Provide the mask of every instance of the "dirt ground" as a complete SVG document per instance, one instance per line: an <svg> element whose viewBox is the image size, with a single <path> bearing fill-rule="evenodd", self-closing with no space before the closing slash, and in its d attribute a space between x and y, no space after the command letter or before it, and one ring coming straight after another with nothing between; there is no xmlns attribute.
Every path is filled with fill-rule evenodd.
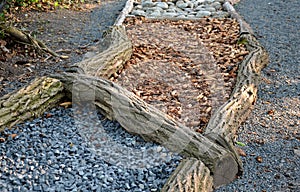
<svg viewBox="0 0 300 192"><path fill-rule="evenodd" d="M36 77L46 75L63 70L83 59L85 53L93 51L95 45L101 38L103 32L111 26L124 6L125 1L117 1L105 0L100 3L93 1L88 1L82 6L80 11L69 10L65 9L58 9L54 11L40 12L34 10L24 12L20 11L16 16L16 21L12 25L38 39L45 43L48 47L61 55L69 56L65 59L56 58L44 53L41 54L28 45L16 43L7 38L0 40L0 45L7 49L0 51L0 97L25 85Z"/></svg>

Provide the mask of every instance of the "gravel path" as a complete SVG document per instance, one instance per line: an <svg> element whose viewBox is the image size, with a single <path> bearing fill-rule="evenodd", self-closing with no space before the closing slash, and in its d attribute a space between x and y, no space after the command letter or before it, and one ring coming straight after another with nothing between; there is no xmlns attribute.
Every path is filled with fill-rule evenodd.
<svg viewBox="0 0 300 192"><path fill-rule="evenodd" d="M65 191L78 191L87 192L94 191L101 192L124 191L134 191L138 192L151 191L159 191L167 179L177 166L181 158L169 152L164 148L153 143L145 142L141 138L131 135L122 129L118 123L109 121L99 114L93 112L92 108L88 107L73 108L71 109L57 108L53 109L45 114L45 116L19 126L17 130L6 130L4 133L0 133L0 137L6 135L10 135L7 142L0 143L0 192L13 191L48 191L52 192L56 191L60 192Z"/></svg>
<svg viewBox="0 0 300 192"><path fill-rule="evenodd" d="M243 149L248 154L243 159L244 167L245 171L243 176L231 184L215 191L218 191L300 191L300 134L299 130L300 124L300 67L299 63L300 59L300 13L299 9L300 5L300 1L294 0L287 1L283 0L242 0L236 7L237 11L244 17L256 33L259 40L268 51L270 55L270 64L263 72L263 80L259 89L259 97L254 110L249 118L239 131L239 141L243 142L247 145Z"/></svg>

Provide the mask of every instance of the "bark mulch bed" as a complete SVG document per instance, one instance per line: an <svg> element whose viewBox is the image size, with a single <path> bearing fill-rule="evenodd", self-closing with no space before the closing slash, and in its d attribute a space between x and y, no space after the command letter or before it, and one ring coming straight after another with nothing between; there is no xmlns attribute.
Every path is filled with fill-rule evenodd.
<svg viewBox="0 0 300 192"><path fill-rule="evenodd" d="M182 123L198 132L202 132L206 125L213 111L227 100L235 84L236 76L238 65L248 53L244 45L238 43L239 31L239 25L234 19L213 19L207 18L195 21L148 20L142 17L138 18L134 17L132 18L127 18L125 24L127 33L133 44L133 54L130 60L126 64L125 68L115 77L114 81L131 91L148 103L161 110Z"/></svg>

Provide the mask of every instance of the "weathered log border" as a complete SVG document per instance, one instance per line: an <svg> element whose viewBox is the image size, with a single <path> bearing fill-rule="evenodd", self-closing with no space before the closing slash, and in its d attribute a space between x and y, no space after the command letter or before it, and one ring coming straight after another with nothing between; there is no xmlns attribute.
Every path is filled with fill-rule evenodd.
<svg viewBox="0 0 300 192"><path fill-rule="evenodd" d="M204 144L204 146L208 145L218 149L220 155L216 165L214 161L200 161L208 158L202 158L209 155L200 150L200 153L183 150L186 157L180 164L168 180L161 191L212 191L212 181L215 187L230 182L235 178L224 178L224 173L217 171L219 165L221 171L223 166L228 169L222 158L226 157L230 159L233 155L238 166L229 171L242 173L242 165L240 159L235 150L234 145L234 136L238 127L243 123L252 109L257 97L257 88L260 78L260 72L268 64L268 54L255 38L253 32L249 26L235 10L229 2L225 2L223 6L230 14L234 18L239 22L241 28L240 35L241 42L245 43L250 53L246 57L239 67L237 82L229 100L214 112L206 128L204 136L189 132L184 127L173 120L168 121L182 128L187 133L188 137L192 136L193 142L189 137L188 142L183 138L180 140L186 145L192 145L191 149L196 146L196 148ZM0 132L5 127L11 127L18 123L41 115L47 110L55 105L63 96L61 84L54 79L44 77L35 81L28 87L0 98L1 109L0 112ZM129 0L115 23L115 25L120 27L132 7L133 0ZM127 54L120 57L114 56L113 66L117 64L121 66L131 53L125 39L125 48ZM149 109L143 102L136 98L135 108L145 110L152 109L150 105ZM109 69L109 75L101 70L103 72L93 75L109 78L113 73ZM110 106L103 106L103 102L97 105L104 110L111 111ZM139 134L146 139L153 140L154 136ZM34 107L36 103L42 106L47 106L42 108ZM107 83L115 88L114 84L107 81L103 81ZM12 101L16 103L13 105L6 105ZM174 150L174 145L169 145L168 147ZM164 117L164 114L158 114L157 117ZM161 143L159 136L155 141ZM47 99L52 104L48 106ZM113 65L110 60L108 66ZM26 107L18 109L22 105ZM180 132L179 136L185 135ZM31 97L31 93L33 96L39 95L35 97ZM13 99L18 97L18 101ZM113 114L107 113L108 116ZM62 80L66 79L66 75ZM207 151L207 153L215 150ZM162 134L167 134L163 131ZM102 81L101 79L96 81ZM132 98L131 96L126 98Z"/></svg>
<svg viewBox="0 0 300 192"><path fill-rule="evenodd" d="M58 105L58 103L64 96L63 90L64 88L62 84L59 80L51 78L45 77L41 77L32 82L30 85L19 90L7 94L0 98L0 131L4 131L5 127L11 128L17 124L25 121L31 119L38 117L48 110Z"/></svg>

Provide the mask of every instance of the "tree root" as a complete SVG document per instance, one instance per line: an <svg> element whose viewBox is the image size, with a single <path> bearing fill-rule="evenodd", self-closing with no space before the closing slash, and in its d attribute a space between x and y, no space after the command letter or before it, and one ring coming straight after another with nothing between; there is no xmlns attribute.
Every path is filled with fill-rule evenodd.
<svg viewBox="0 0 300 192"><path fill-rule="evenodd" d="M2 23L1 25L0 23L0 30L3 30L3 32L11 37L20 43L27 44L31 45L32 46L36 49L40 51L45 52L55 57L58 57L62 59L66 59L70 57L64 55L60 55L56 53L45 45L44 43L37 39L36 39L29 34L27 34L21 31L14 27L10 26L8 26Z"/></svg>

